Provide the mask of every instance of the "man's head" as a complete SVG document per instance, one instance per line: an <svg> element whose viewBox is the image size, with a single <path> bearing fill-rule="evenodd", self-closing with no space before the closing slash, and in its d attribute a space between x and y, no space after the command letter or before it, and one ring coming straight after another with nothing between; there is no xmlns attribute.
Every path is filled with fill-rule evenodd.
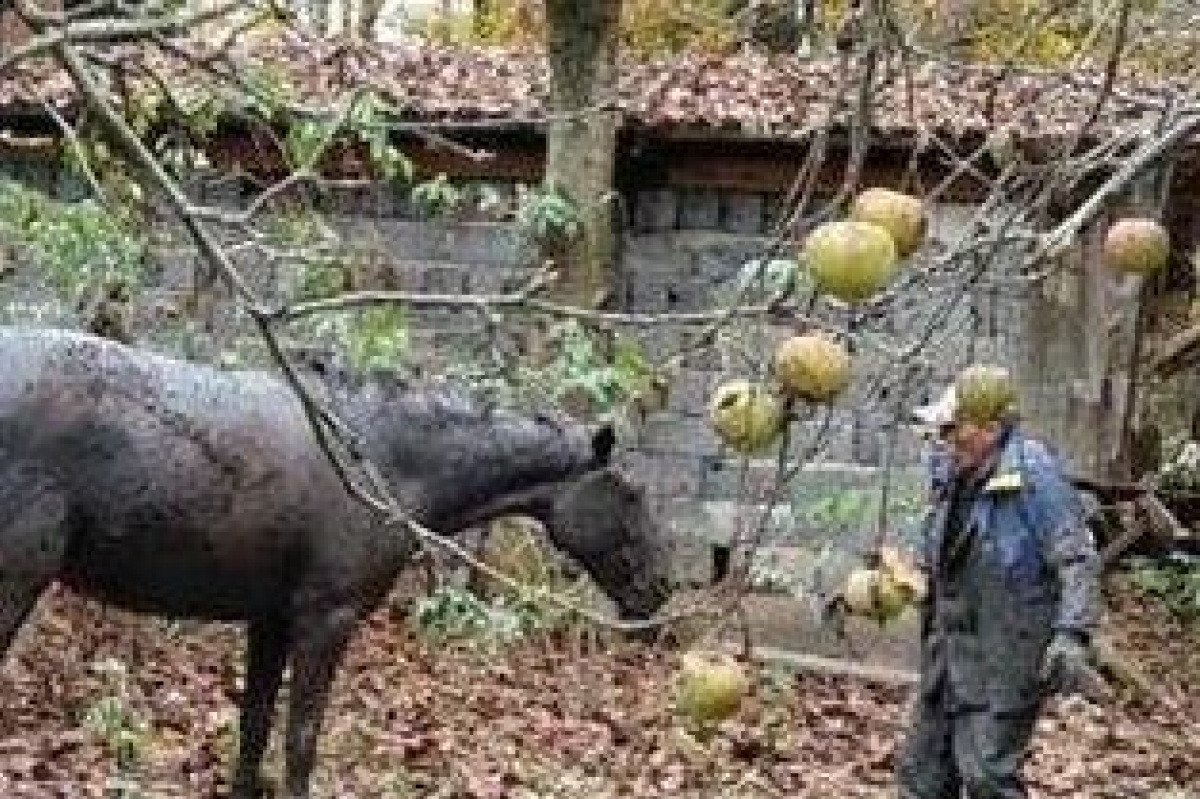
<svg viewBox="0 0 1200 799"><path fill-rule="evenodd" d="M959 398L959 387L957 383L949 386L935 403L915 409L913 415L918 422L936 433L937 437L947 449L956 470L970 470L979 467L996 445L1006 424L1012 419L1012 408L1006 405L984 415L965 413Z"/></svg>

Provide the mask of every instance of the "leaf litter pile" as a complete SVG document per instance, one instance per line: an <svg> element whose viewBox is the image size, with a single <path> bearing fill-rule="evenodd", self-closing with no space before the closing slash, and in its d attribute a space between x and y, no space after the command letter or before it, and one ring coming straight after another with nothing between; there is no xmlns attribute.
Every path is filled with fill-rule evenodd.
<svg viewBox="0 0 1200 799"><path fill-rule="evenodd" d="M912 689L847 677L762 667L755 672L755 691L736 716L702 742L691 736L673 712L671 686L680 651L612 641L582 650L575 639L541 637L495 650L431 644L415 633L398 604L379 611L359 630L339 678L322 742L313 792L318 797L444 797L448 799L548 799L552 797L721 797L891 797L893 756ZM119 612L62 592L47 597L0 676L0 796L15 799L38 797L224 797L235 747L241 640L236 628L219 625L176 625ZM1135 656L1159 692L1156 700L1123 695L1102 707L1056 705L1040 724L1028 772L1034 797L1189 799L1200 797L1200 631L1181 627L1150 603L1123 593L1111 600L1114 633L1121 651ZM272 741L267 772L276 783L282 759L278 742Z"/></svg>

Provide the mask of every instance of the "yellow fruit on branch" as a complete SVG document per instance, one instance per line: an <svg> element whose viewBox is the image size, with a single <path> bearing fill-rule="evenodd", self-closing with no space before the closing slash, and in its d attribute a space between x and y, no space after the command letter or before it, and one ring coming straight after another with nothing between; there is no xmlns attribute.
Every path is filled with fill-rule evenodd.
<svg viewBox="0 0 1200 799"><path fill-rule="evenodd" d="M898 256L904 258L916 251L924 241L928 224L924 203L916 197L886 188L870 188L860 193L852 204L849 216L854 220L878 225L887 231L893 239Z"/></svg>
<svg viewBox="0 0 1200 799"><path fill-rule="evenodd" d="M817 290L852 304L870 299L888 283L894 274L898 255L895 243L887 230L876 224L851 219L828 222L814 229L805 240L803 255Z"/></svg>
<svg viewBox="0 0 1200 799"><path fill-rule="evenodd" d="M782 429L784 417L782 405L766 386L746 380L735 380L718 387L709 403L709 414L710 422L724 443L735 451L745 454L761 452L774 442Z"/></svg>
<svg viewBox="0 0 1200 799"><path fill-rule="evenodd" d="M927 589L926 579L923 573L897 550L891 547L882 547L879 553L879 569L891 579L906 596L907 601L921 600L925 596Z"/></svg>
<svg viewBox="0 0 1200 799"><path fill-rule="evenodd" d="M741 665L728 653L698 650L685 653L682 657L676 685L677 693L677 707L684 716L694 723L702 725L714 725L731 717L738 711L744 698L749 690L749 681Z"/></svg>
<svg viewBox="0 0 1200 799"><path fill-rule="evenodd" d="M1014 383L1008 370L1000 366L977 364L964 369L959 375L955 383L957 402L957 418L961 421L981 425L1001 420L1015 408L1017 397Z"/></svg>
<svg viewBox="0 0 1200 799"><path fill-rule="evenodd" d="M794 397L817 403L830 402L845 390L851 379L850 357L845 347L819 332L791 337L780 344L776 351L773 364L774 375L786 393Z"/></svg>
<svg viewBox="0 0 1200 799"><path fill-rule="evenodd" d="M1123 274L1148 275L1155 273L1167 266L1170 250L1169 235L1164 227L1154 219L1139 217L1128 217L1119 220L1110 227L1106 235L1103 250L1105 263L1113 270Z"/></svg>
<svg viewBox="0 0 1200 799"><path fill-rule="evenodd" d="M850 572L841 594L851 614L884 623L895 619L904 611L911 599L911 594L885 570L860 568Z"/></svg>

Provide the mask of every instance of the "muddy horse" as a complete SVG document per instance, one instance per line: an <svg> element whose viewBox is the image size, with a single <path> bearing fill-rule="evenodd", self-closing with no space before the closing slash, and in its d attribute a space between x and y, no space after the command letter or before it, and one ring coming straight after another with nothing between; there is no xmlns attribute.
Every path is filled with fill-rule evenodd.
<svg viewBox="0 0 1200 799"><path fill-rule="evenodd" d="M283 673L291 674L285 740L284 796L307 798L316 745L332 682L356 624L380 604L419 544L410 531L387 525L348 493L320 449L295 396L281 380L264 372L229 371L173 360L95 337L63 330L0 328L0 660L44 589L55 579L81 594L140 613L169 617L246 623L246 679L241 705L239 754L233 772L233 796L246 799L259 793L261 762ZM504 514L524 513L545 523L550 539L594 578L625 618L647 618L669 595L663 548L642 491L610 463L615 443L613 429L488 408L451 389L353 377L316 365L304 373L356 433L397 497L417 520L438 531L454 533Z"/></svg>

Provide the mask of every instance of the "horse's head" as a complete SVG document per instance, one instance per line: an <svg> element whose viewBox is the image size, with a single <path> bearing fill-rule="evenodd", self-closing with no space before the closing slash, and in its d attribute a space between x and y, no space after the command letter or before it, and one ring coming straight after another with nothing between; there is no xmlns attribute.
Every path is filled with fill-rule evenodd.
<svg viewBox="0 0 1200 799"><path fill-rule="evenodd" d="M551 501L542 519L552 540L563 551L574 558L617 605L623 620L642 620L652 616L668 599L670 592L669 566L662 530L653 518L643 488L632 483L615 467L605 466L564 484L562 490Z"/></svg>

